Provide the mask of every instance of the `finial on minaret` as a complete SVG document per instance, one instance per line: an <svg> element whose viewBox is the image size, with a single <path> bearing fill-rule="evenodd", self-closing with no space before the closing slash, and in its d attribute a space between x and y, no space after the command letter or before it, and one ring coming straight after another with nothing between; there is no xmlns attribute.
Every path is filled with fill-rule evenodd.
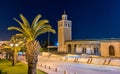
<svg viewBox="0 0 120 74"><path fill-rule="evenodd" d="M66 12L64 9L64 16Z"/></svg>
<svg viewBox="0 0 120 74"><path fill-rule="evenodd" d="M67 20L67 15L64 9L64 14L62 16L62 20Z"/></svg>

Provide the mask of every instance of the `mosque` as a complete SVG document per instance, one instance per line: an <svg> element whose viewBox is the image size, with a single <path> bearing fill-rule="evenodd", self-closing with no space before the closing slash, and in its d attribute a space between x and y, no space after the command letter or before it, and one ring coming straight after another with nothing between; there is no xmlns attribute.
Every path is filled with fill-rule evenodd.
<svg viewBox="0 0 120 74"><path fill-rule="evenodd" d="M109 39L90 39L76 40L72 40L72 21L68 20L68 17L66 13L64 11L64 14L62 16L62 20L58 21L58 44L59 42L58 48L58 52L74 53L79 54L86 54L95 55L99 55L105 57L120 57L120 39L111 38Z"/></svg>
<svg viewBox="0 0 120 74"><path fill-rule="evenodd" d="M58 48L58 52L72 53L75 54L86 54L93 55L97 55L105 57L120 57L120 39L116 38L118 39L114 38L106 39L90 39L72 40L72 21L68 20L68 17L66 13L64 12L63 16L62 14L62 18L59 22L58 20L58 45L59 43ZM7 41L0 41L0 46L4 43Z"/></svg>

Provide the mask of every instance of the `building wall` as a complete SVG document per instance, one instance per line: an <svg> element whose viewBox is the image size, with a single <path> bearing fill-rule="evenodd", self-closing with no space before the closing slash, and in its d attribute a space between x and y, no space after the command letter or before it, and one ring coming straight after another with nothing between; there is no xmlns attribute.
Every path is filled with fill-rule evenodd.
<svg viewBox="0 0 120 74"><path fill-rule="evenodd" d="M66 41L65 44L65 48L67 51L67 53L72 53L85 54L100 54L100 42L98 41L81 41L77 40L79 41Z"/></svg>
<svg viewBox="0 0 120 74"><path fill-rule="evenodd" d="M108 41L106 42L101 42L100 48L101 50L101 56L114 57L120 57L120 42L116 42ZM110 53L109 48L111 45L114 46L115 56L111 56L109 53L109 51Z"/></svg>
<svg viewBox="0 0 120 74"><path fill-rule="evenodd" d="M77 40L79 41L74 41L70 40L72 41L66 41L65 44L65 49L67 53L76 53L76 49L77 51L77 53L84 54L89 54L100 55L106 57L120 57L120 42L116 41L84 41L86 40L81 41ZM112 46L114 47L114 56L111 56L110 54L110 50L109 50L111 45ZM83 48L87 50L86 51L86 53L84 53L82 52ZM92 52L88 53L87 51L89 51L90 50ZM97 50L95 53L96 48Z"/></svg>

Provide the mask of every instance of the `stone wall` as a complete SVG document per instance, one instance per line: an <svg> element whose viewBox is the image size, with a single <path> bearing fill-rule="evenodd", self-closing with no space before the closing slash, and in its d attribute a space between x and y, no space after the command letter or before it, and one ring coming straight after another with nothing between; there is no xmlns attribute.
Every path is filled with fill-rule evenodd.
<svg viewBox="0 0 120 74"><path fill-rule="evenodd" d="M114 42L110 41L112 42L101 42L100 48L101 50L101 56L104 56L107 57L105 56L110 57L120 57L120 42ZM110 56L109 53L109 49L110 45L114 46L115 56Z"/></svg>
<svg viewBox="0 0 120 74"><path fill-rule="evenodd" d="M113 59L115 60L111 60L109 64L109 65L114 66L120 66L120 59Z"/></svg>

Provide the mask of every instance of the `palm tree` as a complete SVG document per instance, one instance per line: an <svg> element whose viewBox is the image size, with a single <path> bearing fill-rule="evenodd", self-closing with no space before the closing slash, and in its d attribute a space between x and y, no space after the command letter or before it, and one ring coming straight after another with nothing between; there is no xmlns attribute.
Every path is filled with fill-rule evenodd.
<svg viewBox="0 0 120 74"><path fill-rule="evenodd" d="M18 27L8 27L8 30L16 30L20 32L25 36L27 41L26 42L26 46L27 50L26 51L28 62L28 74L36 74L36 66L38 59L40 45L38 41L36 39L38 36L44 33L49 32L55 33L55 30L53 29L52 28L48 23L50 22L47 20L39 20L41 17L41 15L37 15L34 19L31 25L29 23L27 19L21 14L20 15L21 20L22 18L22 22L21 22L15 18L13 19L17 22L18 22L21 27L20 28Z"/></svg>
<svg viewBox="0 0 120 74"><path fill-rule="evenodd" d="M13 66L17 63L18 51L22 50L21 49L22 46L23 48L24 44L23 45L24 41L22 34L17 34L13 36L12 36L9 42L9 44L4 47L6 50L6 52L10 52L11 51L12 55L12 66ZM11 50L9 50L10 48Z"/></svg>
<svg viewBox="0 0 120 74"><path fill-rule="evenodd" d="M21 49L22 46L23 48L24 44L23 43L25 42L24 37L22 34L17 34L13 36L12 37L10 41L11 42L10 46L11 45L12 52L12 56L13 60L12 58L13 62L12 64L13 66L17 63L18 59L17 61L18 55L18 51L22 50Z"/></svg>

